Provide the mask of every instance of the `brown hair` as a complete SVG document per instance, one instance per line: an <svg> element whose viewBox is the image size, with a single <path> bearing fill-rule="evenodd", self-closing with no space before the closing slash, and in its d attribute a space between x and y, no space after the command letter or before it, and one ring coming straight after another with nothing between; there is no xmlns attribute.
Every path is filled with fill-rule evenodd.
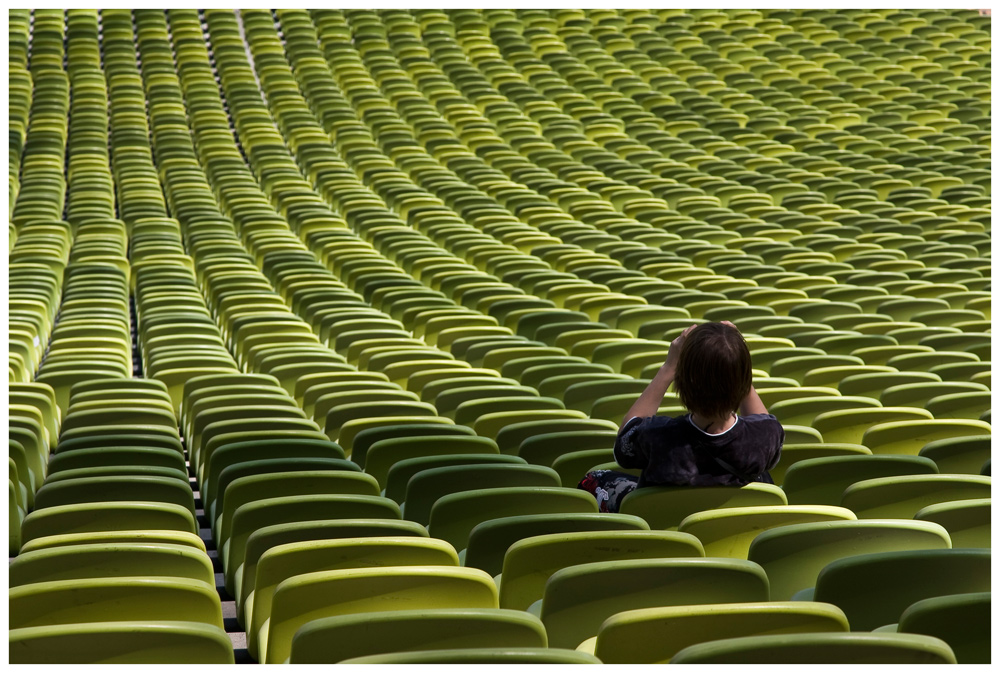
<svg viewBox="0 0 1000 673"><path fill-rule="evenodd" d="M688 410L710 418L721 418L738 409L741 402L749 394L752 382L751 355L743 337L737 329L717 322L700 324L689 333L683 343L677 364L674 385L682 403Z"/></svg>

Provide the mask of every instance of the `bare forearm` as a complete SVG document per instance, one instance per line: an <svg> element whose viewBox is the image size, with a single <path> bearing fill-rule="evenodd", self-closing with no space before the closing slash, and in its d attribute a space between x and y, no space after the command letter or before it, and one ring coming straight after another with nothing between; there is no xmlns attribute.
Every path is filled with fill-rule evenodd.
<svg viewBox="0 0 1000 673"><path fill-rule="evenodd" d="M764 414L768 413L764 404L753 386L751 386L750 391L741 403L739 413L742 415Z"/></svg>
<svg viewBox="0 0 1000 673"><path fill-rule="evenodd" d="M647 417L655 415L668 389L674 378L675 374L673 368L661 367L651 382L625 415L622 421L621 427L633 417Z"/></svg>

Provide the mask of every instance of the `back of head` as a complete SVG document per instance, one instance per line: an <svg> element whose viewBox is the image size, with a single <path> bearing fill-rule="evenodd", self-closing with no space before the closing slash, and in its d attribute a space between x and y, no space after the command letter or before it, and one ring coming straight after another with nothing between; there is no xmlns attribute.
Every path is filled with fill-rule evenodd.
<svg viewBox="0 0 1000 673"><path fill-rule="evenodd" d="M714 322L700 325L693 329L684 340L678 361L674 385L682 403L691 411L709 418L723 418L739 408L740 403L749 394L752 381L751 357L744 338L736 328L720 323Z"/></svg>

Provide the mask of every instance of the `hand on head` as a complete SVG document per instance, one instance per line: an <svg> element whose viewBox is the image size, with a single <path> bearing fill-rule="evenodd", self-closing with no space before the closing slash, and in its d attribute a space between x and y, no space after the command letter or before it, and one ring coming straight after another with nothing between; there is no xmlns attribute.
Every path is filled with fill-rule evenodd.
<svg viewBox="0 0 1000 673"><path fill-rule="evenodd" d="M671 371L675 370L679 357L680 351L687 336L697 325L693 324L687 328L676 338L671 341L667 357L665 362L664 367Z"/></svg>

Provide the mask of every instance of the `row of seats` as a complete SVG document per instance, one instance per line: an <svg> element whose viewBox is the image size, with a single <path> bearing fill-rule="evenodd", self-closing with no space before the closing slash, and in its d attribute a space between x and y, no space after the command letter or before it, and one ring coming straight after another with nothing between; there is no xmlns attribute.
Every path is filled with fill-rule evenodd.
<svg viewBox="0 0 1000 673"><path fill-rule="evenodd" d="M96 399L129 400L127 417L104 410L85 419L108 445L107 419L139 447L56 444L102 475L168 478L185 452L251 655L261 661L545 661L712 660L722 646L677 654L705 635L647 653L641 628L662 629L660 615L620 615L647 626L604 634L603 619L630 607L662 608L669 593L684 605L674 620L739 620L732 632L714 621L707 631L721 637L763 632L760 615L781 612L811 634L773 647L890 648L894 655L945 661L983 656L912 635L907 605L933 594L988 591L987 552L947 548L989 546L988 422L988 294L981 195L918 168L925 214L906 218L901 183L820 209L790 192L766 202L753 198L807 177L760 170L793 158L772 125L726 135L717 105L679 94L708 71L669 59L672 48L704 41L728 57L714 25L743 40L748 34L722 16L612 12L435 12L169 11L123 11L101 12L111 114L111 157L123 227L104 212L67 216L63 250L100 255L101 300L122 296L110 270L122 267L135 299L137 357L147 378ZM665 355L669 338L692 322L731 317L741 326L754 353L755 384L786 428L788 443L773 486L704 490L646 489L628 497L621 515L598 515L593 499L571 487L590 468L613 465L610 448L618 421ZM59 638L108 637L82 655L100 658L122 628L98 623L11 634L31 659ZM176 657L226 659L217 623L167 627ZM807 169L866 186L871 157L900 158L828 133L856 152ZM30 389L76 419L89 375L72 369ZM939 630L956 609L988 605L988 594L913 607ZM859 106L831 109L808 88L792 90L816 105L797 113L849 127ZM461 641L438 639L460 627L476 651L363 658L391 647L455 648ZM90 244L89 231L126 233L132 269ZM663 125L667 94L704 116L692 127ZM919 156L947 159L928 130L917 129ZM889 580L925 575L940 579L914 595ZM701 159L702 151L739 159L756 177ZM855 578L885 562L879 597ZM42 229L32 214L14 229L15 247ZM124 501L136 489L123 479L96 498ZM380 614L385 598L411 596L410 611ZM871 229L870 247L847 247L851 228ZM845 187L822 178L812 194L839 197ZM160 529L159 508L127 525ZM788 23L812 38L816 14ZM975 131L942 122L940 129L979 142ZM684 77L639 67L656 57ZM834 572L843 552L874 552ZM901 634L813 634L884 627ZM716 615L692 604L741 601ZM739 20L766 28L763 12L744 12ZM773 113L743 107L746 125ZM942 246L900 248L928 236ZM129 354L129 331L111 349ZM73 15L87 34L93 14ZM730 151L743 142L761 159ZM810 61L820 52L788 43ZM747 226L718 225L739 213ZM705 127L734 140L688 132ZM824 148L803 142L809 160ZM679 413L675 395L660 411ZM724 64L698 57L721 76ZM603 50L623 60L592 59Z"/></svg>
<svg viewBox="0 0 1000 673"><path fill-rule="evenodd" d="M146 219L116 220L116 197L132 203L134 181L127 179L126 154L131 154L122 137L146 124L136 120L136 99L121 95L118 65L106 50L103 70L98 12L72 9L65 16L65 53L70 90L68 134L65 129L67 185L64 222L36 207L36 196L22 191L14 211L14 223L25 217L14 253L25 247L24 262L53 271L53 284L45 274L20 269L16 280L50 288L45 307L58 318L35 332L35 346L43 346L44 357L16 384L11 433L12 457L15 443L28 452L24 511L30 510L17 527L12 524L9 606L11 611L10 658L16 662L96 661L134 663L162 660L177 663L234 663L232 642L225 631L213 566L199 533L196 511L173 405L166 386L155 378L133 379L133 298L144 323L153 322L157 302L149 284L135 278L151 268L147 233L156 228ZM62 74L63 11L36 11L31 65ZM131 15L111 10L101 16L105 47L120 43L123 22L131 34ZM169 371L169 355L144 338L141 362L147 374ZM35 104L60 107L58 95L36 88ZM30 134L44 116L31 116ZM140 96L140 119L145 119L145 100ZM113 142L109 145L109 108Z"/></svg>

